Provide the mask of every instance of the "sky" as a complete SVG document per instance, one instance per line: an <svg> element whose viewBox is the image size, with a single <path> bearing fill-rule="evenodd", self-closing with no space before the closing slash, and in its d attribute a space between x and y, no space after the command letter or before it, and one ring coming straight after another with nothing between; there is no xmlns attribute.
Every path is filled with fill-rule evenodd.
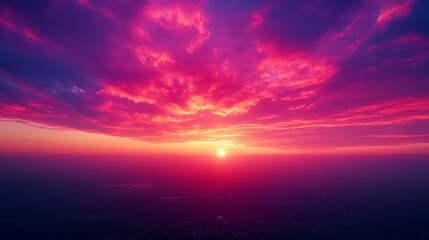
<svg viewBox="0 0 429 240"><path fill-rule="evenodd" d="M242 153L317 152L388 152L429 153L429 13L429 2L424 0L290 0L286 1L266 0L237 1L197 0L182 1L152 0L43 0L39 1L2 0L0 6L0 152L104 151L127 152L205 152L222 148Z"/></svg>

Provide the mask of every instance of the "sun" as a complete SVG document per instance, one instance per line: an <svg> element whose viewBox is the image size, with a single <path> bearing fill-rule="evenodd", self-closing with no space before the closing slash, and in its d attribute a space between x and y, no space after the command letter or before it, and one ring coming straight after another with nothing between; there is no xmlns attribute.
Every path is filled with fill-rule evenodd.
<svg viewBox="0 0 429 240"><path fill-rule="evenodd" d="M226 155L226 151L224 149L220 149L217 151L217 155L220 157L224 157Z"/></svg>

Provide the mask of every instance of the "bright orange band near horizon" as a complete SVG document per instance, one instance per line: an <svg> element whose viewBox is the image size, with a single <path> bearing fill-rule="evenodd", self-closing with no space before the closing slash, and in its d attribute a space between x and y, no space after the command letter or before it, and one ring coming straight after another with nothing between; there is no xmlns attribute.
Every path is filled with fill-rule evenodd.
<svg viewBox="0 0 429 240"><path fill-rule="evenodd" d="M331 149L288 149L261 147L246 146L232 140L216 141L199 141L176 143L150 143L135 139L66 129L54 129L25 123L5 121L0 121L0 153L76 153L87 153L91 154L102 153L139 154L214 154L225 155L225 153L236 155L257 154L308 154L331 153L374 153L378 154L391 153L402 153L406 154L411 153L424 154L429 153L429 144L413 144L394 146L372 146ZM220 153L218 153L222 150L226 152Z"/></svg>

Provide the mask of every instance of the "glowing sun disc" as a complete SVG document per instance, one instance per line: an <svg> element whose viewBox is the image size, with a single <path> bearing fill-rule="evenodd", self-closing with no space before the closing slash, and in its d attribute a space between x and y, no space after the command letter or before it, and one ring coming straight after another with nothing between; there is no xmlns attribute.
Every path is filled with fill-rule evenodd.
<svg viewBox="0 0 429 240"><path fill-rule="evenodd" d="M224 157L226 155L226 151L224 149L220 149L217 151L217 155L220 157Z"/></svg>

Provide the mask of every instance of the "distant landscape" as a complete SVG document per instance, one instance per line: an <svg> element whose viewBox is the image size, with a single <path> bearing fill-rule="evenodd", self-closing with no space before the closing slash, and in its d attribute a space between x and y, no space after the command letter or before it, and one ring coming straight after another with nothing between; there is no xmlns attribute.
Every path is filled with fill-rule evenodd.
<svg viewBox="0 0 429 240"><path fill-rule="evenodd" d="M168 156L129 156L125 157L93 156L10 156L0 160L0 217L0 239L212 239L427 239L429 219L429 162L426 156L386 156L377 158L372 156L286 156L238 157L228 162L219 162L207 156L196 158L185 156L172 158Z"/></svg>

